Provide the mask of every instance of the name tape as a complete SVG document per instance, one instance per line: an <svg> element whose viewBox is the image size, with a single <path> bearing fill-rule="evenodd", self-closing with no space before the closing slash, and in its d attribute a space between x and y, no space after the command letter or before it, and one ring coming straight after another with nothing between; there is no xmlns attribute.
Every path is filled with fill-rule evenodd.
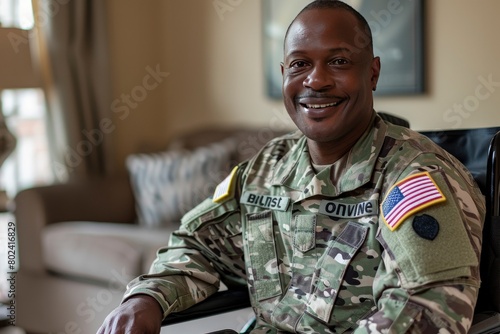
<svg viewBox="0 0 500 334"><path fill-rule="evenodd" d="M331 216L343 218L357 218L365 216L374 215L378 214L378 201L374 200L365 201L357 203L347 203L339 201L334 201L322 200L320 204L319 212L326 215Z"/></svg>
<svg viewBox="0 0 500 334"><path fill-rule="evenodd" d="M243 204L245 204L281 211L286 211L290 201L289 197L262 195L250 192L245 192L239 201Z"/></svg>

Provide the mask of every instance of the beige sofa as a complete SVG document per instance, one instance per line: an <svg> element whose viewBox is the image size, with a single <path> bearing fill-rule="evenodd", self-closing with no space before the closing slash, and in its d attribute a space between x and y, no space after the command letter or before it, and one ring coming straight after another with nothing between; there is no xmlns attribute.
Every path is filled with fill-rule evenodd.
<svg viewBox="0 0 500 334"><path fill-rule="evenodd" d="M20 270L17 276L16 319L18 326L34 333L94 333L110 311L119 304L126 285L131 279L148 270L158 248L166 244L170 233L178 227L178 220L156 225L142 221L138 203L139 189L130 169L132 165L128 160L129 174L121 177L92 178L81 181L27 189L20 192L15 199L15 217L18 229L18 235ZM210 171L211 175L218 175L212 181L223 176L227 172L226 168L255 154L261 146L271 138L288 131L276 131L265 129L208 129L186 134L172 141L165 152L182 152L188 155L202 148L208 153L213 145L222 143L230 151L224 170ZM184 324L169 332L197 333L199 325L207 332L211 325ZM227 315L229 322L241 325L245 322L249 309L235 315ZM184 189L181 182L169 187L168 198L177 196L182 191L190 191L194 189ZM158 158L158 154L134 155L135 158ZM174 206L187 210L190 203L175 202ZM214 329L225 327L219 318L214 324ZM156 207L163 207L163 198L155 202ZM188 165L204 165L208 162L203 159L203 163L188 163ZM191 181L197 175L183 175ZM189 192L183 195L193 199ZM150 171L143 174L150 177Z"/></svg>

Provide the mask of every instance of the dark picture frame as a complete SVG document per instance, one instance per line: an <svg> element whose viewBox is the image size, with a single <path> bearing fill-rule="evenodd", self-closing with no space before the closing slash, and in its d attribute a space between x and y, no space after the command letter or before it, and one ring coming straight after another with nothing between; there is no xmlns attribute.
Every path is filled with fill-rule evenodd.
<svg viewBox="0 0 500 334"><path fill-rule="evenodd" d="M375 94L379 96L423 94L425 90L424 70L424 0L346 0L346 2L359 11L367 20L372 30L374 45L374 53L381 58L382 70ZM263 58L265 83L267 95L275 99L282 99L281 89L282 79L280 68L280 63L283 59L283 41L286 30L290 22L302 8L312 1L310 0L262 0Z"/></svg>

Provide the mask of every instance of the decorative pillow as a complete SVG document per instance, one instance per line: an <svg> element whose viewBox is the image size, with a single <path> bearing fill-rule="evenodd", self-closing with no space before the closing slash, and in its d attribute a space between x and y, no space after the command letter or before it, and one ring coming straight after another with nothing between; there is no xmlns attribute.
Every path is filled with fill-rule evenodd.
<svg viewBox="0 0 500 334"><path fill-rule="evenodd" d="M193 151L179 150L172 150L151 154L136 154L128 156L126 163L136 201L136 207L140 224L152 227L164 226L170 222L179 222L183 215L212 194L217 184L229 174L235 150L234 141L226 140L198 148Z"/></svg>

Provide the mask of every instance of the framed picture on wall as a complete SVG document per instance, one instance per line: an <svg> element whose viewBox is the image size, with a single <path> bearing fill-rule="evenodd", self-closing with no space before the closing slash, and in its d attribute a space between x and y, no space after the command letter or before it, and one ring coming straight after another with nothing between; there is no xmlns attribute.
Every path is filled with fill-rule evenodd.
<svg viewBox="0 0 500 334"><path fill-rule="evenodd" d="M372 30L374 45L374 55L380 57L382 70L375 95L400 95L419 94L424 92L424 27L423 23L424 5L424 0L346 0L346 2L360 12L367 20ZM276 99L282 99L281 87L282 79L280 64L283 60L283 41L286 30L289 24L301 9L312 0L262 0L262 15L264 73L267 95Z"/></svg>

